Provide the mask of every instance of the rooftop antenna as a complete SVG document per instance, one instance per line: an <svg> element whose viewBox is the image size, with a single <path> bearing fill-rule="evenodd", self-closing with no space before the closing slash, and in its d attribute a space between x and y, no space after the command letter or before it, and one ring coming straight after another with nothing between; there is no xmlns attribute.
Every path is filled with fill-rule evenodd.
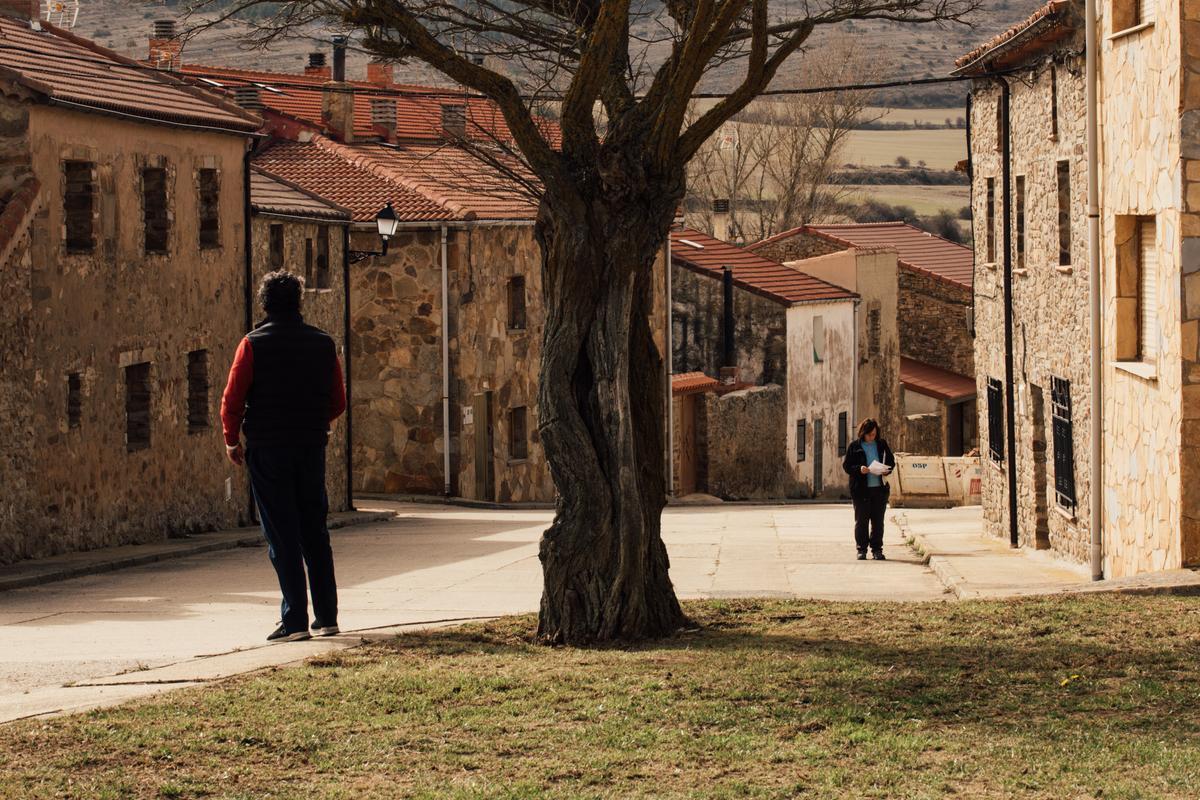
<svg viewBox="0 0 1200 800"><path fill-rule="evenodd" d="M76 26L80 9L80 0L44 0L42 19L57 27L71 30Z"/></svg>

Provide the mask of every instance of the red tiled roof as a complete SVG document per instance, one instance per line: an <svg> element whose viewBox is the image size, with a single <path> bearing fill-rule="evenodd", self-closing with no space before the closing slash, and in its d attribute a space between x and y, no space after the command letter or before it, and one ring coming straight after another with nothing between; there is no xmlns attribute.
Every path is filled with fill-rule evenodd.
<svg viewBox="0 0 1200 800"><path fill-rule="evenodd" d="M1040 41L1050 42L1061 38L1070 30L1059 23L1064 22L1071 9L1072 0L1051 0L1027 18L973 50L955 60L956 69L952 74L969 73L971 67L994 51L1018 43L1018 40L1029 38L1029 42L1021 42L1026 46L1036 45Z"/></svg>
<svg viewBox="0 0 1200 800"><path fill-rule="evenodd" d="M701 393L715 389L721 385L720 381L701 372L691 372L672 375L671 381L672 396L680 396Z"/></svg>
<svg viewBox="0 0 1200 800"><path fill-rule="evenodd" d="M700 273L721 279L725 265L732 267L734 284L785 305L817 301L832 301L856 298L856 294L791 267L692 229L676 228L671 233L672 259Z"/></svg>
<svg viewBox="0 0 1200 800"><path fill-rule="evenodd" d="M969 289L973 286L974 257L971 249L902 222L868 223L812 225L786 232L768 241L803 233L808 233L845 247L854 248L894 247L898 252L900 266L929 274Z"/></svg>
<svg viewBox="0 0 1200 800"><path fill-rule="evenodd" d="M167 122L212 126L236 132L253 132L261 126L262 120L218 95L203 91L182 80L148 69L143 65L44 22L35 30L25 21L0 16L0 73L53 100L80 105L93 109L114 111Z"/></svg>
<svg viewBox="0 0 1200 800"><path fill-rule="evenodd" d="M263 213L334 220L349 220L352 214L349 210L336 205L277 176L272 175L255 166L251 173L251 202L253 210Z"/></svg>
<svg viewBox="0 0 1200 800"><path fill-rule="evenodd" d="M466 104L468 116L467 133L470 140L512 142L512 135L498 108L492 101L452 89L396 84L386 86L364 81L347 81L355 93L355 136L369 138L377 136L372 124L371 101L373 97L395 101L397 112L396 138L403 140L408 139L440 141L446 139L442 127L442 104ZM245 70L184 63L180 68L181 73L216 89L231 90L239 86L259 84L261 100L266 107L317 126L322 124L322 89L329 80L322 76ZM557 124L540 118L544 133L555 147L559 144L561 137Z"/></svg>
<svg viewBox="0 0 1200 800"><path fill-rule="evenodd" d="M900 374L901 383L912 391L944 401L957 401L976 396L977 391L976 383L973 379L941 368L923 363L907 357L901 357Z"/></svg>
<svg viewBox="0 0 1200 800"><path fill-rule="evenodd" d="M392 202L397 214L404 221L441 221L453 219L454 215L446 208L409 188L377 175L322 146L319 139L307 143L284 141L274 143L254 157L255 165L304 189L350 210L355 221L370 222L388 202Z"/></svg>

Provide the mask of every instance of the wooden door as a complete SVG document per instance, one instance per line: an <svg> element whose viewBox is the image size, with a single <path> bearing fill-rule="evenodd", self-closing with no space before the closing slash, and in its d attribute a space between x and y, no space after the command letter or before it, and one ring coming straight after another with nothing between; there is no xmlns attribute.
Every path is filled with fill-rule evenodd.
<svg viewBox="0 0 1200 800"><path fill-rule="evenodd" d="M474 445L475 489L475 500L495 501L494 454L494 421L492 411L492 391L487 391L473 395L473 413L475 430Z"/></svg>
<svg viewBox="0 0 1200 800"><path fill-rule="evenodd" d="M695 493L697 489L696 478L697 469L695 396L679 397L679 421L677 434L679 438L679 495L684 496Z"/></svg>

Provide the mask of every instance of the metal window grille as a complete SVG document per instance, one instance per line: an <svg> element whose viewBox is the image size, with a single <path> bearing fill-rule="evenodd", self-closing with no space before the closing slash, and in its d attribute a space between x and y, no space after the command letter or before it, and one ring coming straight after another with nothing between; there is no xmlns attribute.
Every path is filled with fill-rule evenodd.
<svg viewBox="0 0 1200 800"><path fill-rule="evenodd" d="M208 355L206 350L188 352L187 372L188 382L188 426L189 434L209 430L209 398Z"/></svg>
<svg viewBox="0 0 1200 800"><path fill-rule="evenodd" d="M806 420L798 420L796 423L796 458L797 462L802 462L806 460Z"/></svg>
<svg viewBox="0 0 1200 800"><path fill-rule="evenodd" d="M1004 460L1003 401L1002 387L999 379L989 378L987 388L987 407L989 435L989 452L992 459L998 463Z"/></svg>
<svg viewBox="0 0 1200 800"><path fill-rule="evenodd" d="M1054 452L1055 490L1058 504L1063 508L1074 509L1077 503L1074 472L1072 406L1070 391L1070 381L1052 376L1051 386L1052 414L1052 429Z"/></svg>
<svg viewBox="0 0 1200 800"><path fill-rule="evenodd" d="M838 456L845 455L848 445L848 412L840 412L838 418Z"/></svg>
<svg viewBox="0 0 1200 800"><path fill-rule="evenodd" d="M218 170L209 168L199 170L199 209L200 213L199 226L199 242L201 248L214 248L220 246L219 203L219 189Z"/></svg>
<svg viewBox="0 0 1200 800"><path fill-rule="evenodd" d="M94 166L93 162L77 161L65 161L63 165L65 180L64 200L65 240L66 249L70 252L91 252L94 248L94 216L96 192Z"/></svg>
<svg viewBox="0 0 1200 800"><path fill-rule="evenodd" d="M131 452L148 448L150 444L151 430L150 411L151 405L150 382L150 363L140 363L129 365L125 369L126 400L125 404L126 418L126 438L127 450Z"/></svg>

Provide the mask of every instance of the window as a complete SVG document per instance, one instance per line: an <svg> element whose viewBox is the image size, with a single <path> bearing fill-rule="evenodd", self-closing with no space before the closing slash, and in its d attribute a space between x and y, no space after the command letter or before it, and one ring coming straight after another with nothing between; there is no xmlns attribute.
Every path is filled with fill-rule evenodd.
<svg viewBox="0 0 1200 800"><path fill-rule="evenodd" d="M845 455L848 444L848 412L840 412L838 418L838 456Z"/></svg>
<svg viewBox="0 0 1200 800"><path fill-rule="evenodd" d="M126 444L129 452L145 449L150 446L150 363L131 364L125 368L126 397L125 401L126 423Z"/></svg>
<svg viewBox="0 0 1200 800"><path fill-rule="evenodd" d="M316 258L316 289L329 289L331 285L330 276L330 239L328 226L321 226L318 231Z"/></svg>
<svg viewBox="0 0 1200 800"><path fill-rule="evenodd" d="M314 244L312 238L306 238L305 243L305 269L304 273L305 287L308 289L316 288L314 268Z"/></svg>
<svg viewBox="0 0 1200 800"><path fill-rule="evenodd" d="M187 370L188 386L188 430L190 434L209 430L209 400L208 355L206 350L188 352Z"/></svg>
<svg viewBox="0 0 1200 800"><path fill-rule="evenodd" d="M1050 136L1051 140L1057 140L1058 136L1059 108L1057 74L1057 66L1051 65L1050 72L1050 101L1051 105L1050 114L1050 123L1051 127Z"/></svg>
<svg viewBox="0 0 1200 800"><path fill-rule="evenodd" d="M1154 22L1154 0L1112 0L1112 31L1115 33L1149 23Z"/></svg>
<svg viewBox="0 0 1200 800"><path fill-rule="evenodd" d="M804 462L806 459L806 420L798 420L796 423L796 458L797 462Z"/></svg>
<svg viewBox="0 0 1200 800"><path fill-rule="evenodd" d="M442 104L441 109L442 128L445 134L454 138L466 138L467 118L467 106L462 104Z"/></svg>
<svg viewBox="0 0 1200 800"><path fill-rule="evenodd" d="M522 460L528 458L527 417L527 407L513 407L509 413L509 460Z"/></svg>
<svg viewBox="0 0 1200 800"><path fill-rule="evenodd" d="M1052 412L1055 482L1055 491L1058 504L1065 509L1074 509L1077 503L1074 477L1072 423L1072 410L1069 381L1052 376Z"/></svg>
<svg viewBox="0 0 1200 800"><path fill-rule="evenodd" d="M199 244L202 249L220 247L219 202L219 193L218 170L209 168L199 169Z"/></svg>
<svg viewBox="0 0 1200 800"><path fill-rule="evenodd" d="M282 224L271 224L269 230L270 265L272 269L279 269L283 267L284 261L284 232Z"/></svg>
<svg viewBox="0 0 1200 800"><path fill-rule="evenodd" d="M1002 387L999 379L989 378L987 386L987 407L989 435L989 453L993 461L998 463L1004 461L1004 421Z"/></svg>
<svg viewBox="0 0 1200 800"><path fill-rule="evenodd" d="M986 263L996 263L996 248L995 225L996 216L995 189L995 179L990 177L986 179L986 212L985 216L986 224Z"/></svg>
<svg viewBox="0 0 1200 800"><path fill-rule="evenodd" d="M813 353L814 363L823 363L825 358L825 332L823 316L814 316L812 325Z"/></svg>
<svg viewBox="0 0 1200 800"><path fill-rule="evenodd" d="M82 411L82 382L80 373L72 373L67 376L67 417L69 429L75 429L81 427Z"/></svg>
<svg viewBox="0 0 1200 800"><path fill-rule="evenodd" d="M880 355L881 351L881 311L879 307L875 307L868 310L867 319L867 331L868 357L874 357ZM878 306L878 302L872 304Z"/></svg>
<svg viewBox="0 0 1200 800"><path fill-rule="evenodd" d="M1156 224L1154 219L1142 219L1138 227L1138 350L1139 358L1144 361L1154 360L1157 356L1160 333L1157 314L1158 298L1158 270L1156 240Z"/></svg>
<svg viewBox="0 0 1200 800"><path fill-rule="evenodd" d="M144 249L147 254L164 254L168 252L170 224L167 193L167 170L161 167L145 167L142 171L142 184L144 215Z"/></svg>
<svg viewBox="0 0 1200 800"><path fill-rule="evenodd" d="M527 323L526 310L526 293L525 278L518 276L510 279L508 283L507 301L508 305L508 329L519 330L525 329ZM685 348L686 346L686 322L684 328Z"/></svg>
<svg viewBox="0 0 1200 800"><path fill-rule="evenodd" d="M1025 176L1016 176L1015 181L1015 220L1016 232L1015 253L1016 268L1023 269L1025 265L1026 242L1025 237Z"/></svg>
<svg viewBox="0 0 1200 800"><path fill-rule="evenodd" d="M68 252L79 253L91 252L95 247L94 232L94 218L96 189L93 163L84 161L65 161L63 166L65 177L64 206L65 245Z"/></svg>
<svg viewBox="0 0 1200 800"><path fill-rule="evenodd" d="M1066 266L1071 265L1071 228L1070 205L1070 167L1068 161L1059 161L1057 167L1058 219L1059 265Z"/></svg>

